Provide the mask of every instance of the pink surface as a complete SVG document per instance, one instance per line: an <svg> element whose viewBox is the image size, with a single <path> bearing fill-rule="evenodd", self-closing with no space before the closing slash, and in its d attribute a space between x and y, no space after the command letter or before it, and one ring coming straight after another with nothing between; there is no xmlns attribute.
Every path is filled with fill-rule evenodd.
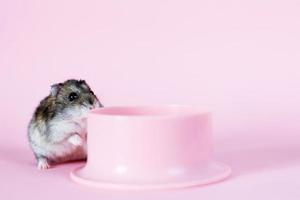
<svg viewBox="0 0 300 200"><path fill-rule="evenodd" d="M0 50L1 98L0 111L1 128L0 153L0 194L3 199L18 199L22 198L41 199L51 199L63 197L75 199L140 199L218 199L226 197L232 199L284 199L299 199L300 171L300 68L300 6L299 1L272 1L268 0L254 1L221 0L211 1L137 1L86 1L82 3L67 0L55 1L12 0L0 2ZM26 127L34 108L39 100L47 94L51 84L72 77L86 79L105 105L178 104L190 104L205 107L213 112L214 143L216 157L233 167L233 175L228 181L206 187L178 191L156 192L113 192L91 189L74 184L69 178L69 172L81 164L62 165L45 172L36 171L34 164L34 160L26 142Z"/></svg>

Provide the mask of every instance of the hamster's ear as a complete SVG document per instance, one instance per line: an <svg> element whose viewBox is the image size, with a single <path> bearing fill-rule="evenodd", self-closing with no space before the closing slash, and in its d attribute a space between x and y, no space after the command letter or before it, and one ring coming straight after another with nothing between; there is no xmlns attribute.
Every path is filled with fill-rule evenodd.
<svg viewBox="0 0 300 200"><path fill-rule="evenodd" d="M59 91L63 85L62 83L57 83L59 84L55 84L51 85L51 94L52 96L56 96Z"/></svg>
<svg viewBox="0 0 300 200"><path fill-rule="evenodd" d="M86 84L86 81L81 79L77 82L79 82L79 84Z"/></svg>
<svg viewBox="0 0 300 200"><path fill-rule="evenodd" d="M87 90L89 90L90 89L88 84L87 84L85 80L81 80L81 78L78 82L79 84Z"/></svg>

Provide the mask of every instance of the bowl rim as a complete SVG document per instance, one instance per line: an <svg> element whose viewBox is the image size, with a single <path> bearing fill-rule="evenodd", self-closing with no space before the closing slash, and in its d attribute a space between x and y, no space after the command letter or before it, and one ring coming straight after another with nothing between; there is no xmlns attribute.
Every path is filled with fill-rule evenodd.
<svg viewBox="0 0 300 200"><path fill-rule="evenodd" d="M116 118L141 119L150 118L154 119L177 118L182 118L200 116L204 116L211 117L212 113L207 109L205 109L202 107L196 105L174 104L153 104L149 105L128 105L106 106L94 109L91 110L88 115L91 116L103 117L108 118ZM156 114L132 114L128 115L124 114L108 114L103 111L106 111L112 109L142 109L147 108L147 109L151 108L166 109L183 109L182 112L178 113L172 112L174 113Z"/></svg>

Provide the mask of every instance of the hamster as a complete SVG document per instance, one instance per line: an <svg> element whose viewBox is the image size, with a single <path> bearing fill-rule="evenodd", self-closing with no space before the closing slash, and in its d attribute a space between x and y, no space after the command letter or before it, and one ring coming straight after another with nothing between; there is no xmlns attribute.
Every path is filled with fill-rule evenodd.
<svg viewBox="0 0 300 200"><path fill-rule="evenodd" d="M28 126L28 140L37 162L37 168L42 170L47 169L53 164L76 160L86 159L86 140L87 136L86 123L88 112L92 109L103 106L100 102L87 83L83 80L70 79L65 81L65 82L52 85L50 94L44 98L36 109Z"/></svg>

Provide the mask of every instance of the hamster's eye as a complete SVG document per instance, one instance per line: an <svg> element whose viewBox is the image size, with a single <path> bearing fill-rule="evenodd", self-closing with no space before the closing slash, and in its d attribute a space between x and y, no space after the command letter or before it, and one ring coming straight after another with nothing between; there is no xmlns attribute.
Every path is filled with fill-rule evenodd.
<svg viewBox="0 0 300 200"><path fill-rule="evenodd" d="M73 101L77 99L78 97L77 93L73 92L71 93L70 93L68 98L69 98L70 101Z"/></svg>

